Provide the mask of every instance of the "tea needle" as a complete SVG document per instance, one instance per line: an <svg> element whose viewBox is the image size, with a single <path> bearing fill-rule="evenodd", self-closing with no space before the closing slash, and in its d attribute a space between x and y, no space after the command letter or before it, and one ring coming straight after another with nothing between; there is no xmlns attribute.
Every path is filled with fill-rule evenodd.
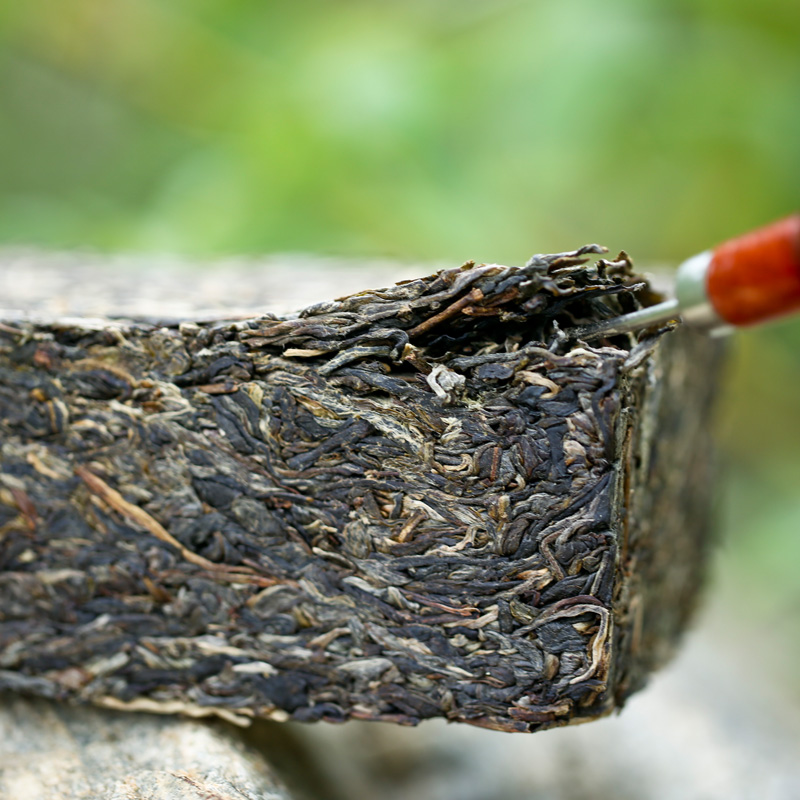
<svg viewBox="0 0 800 800"><path fill-rule="evenodd" d="M674 298L629 314L574 329L568 333L577 338L589 339L626 333L655 325L679 320L691 326L712 329L753 325L800 309L800 212L727 241L712 249L689 258L677 270Z"/></svg>

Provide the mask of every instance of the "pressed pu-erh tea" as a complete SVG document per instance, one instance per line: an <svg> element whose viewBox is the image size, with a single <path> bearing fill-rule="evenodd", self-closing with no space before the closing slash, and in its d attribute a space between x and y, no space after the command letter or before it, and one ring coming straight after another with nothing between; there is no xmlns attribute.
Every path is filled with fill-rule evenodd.
<svg viewBox="0 0 800 800"><path fill-rule="evenodd" d="M625 257L589 263L592 246L571 253L534 257L525 268L468 264L427 277L313 306L295 316L213 321L34 319L19 315L0 320L0 688L118 708L308 721L374 719L410 724L435 716L507 731L530 731L598 717L618 706L671 651L701 587L708 541L709 404L719 345L701 336L673 328L585 343L571 330L659 299Z"/></svg>

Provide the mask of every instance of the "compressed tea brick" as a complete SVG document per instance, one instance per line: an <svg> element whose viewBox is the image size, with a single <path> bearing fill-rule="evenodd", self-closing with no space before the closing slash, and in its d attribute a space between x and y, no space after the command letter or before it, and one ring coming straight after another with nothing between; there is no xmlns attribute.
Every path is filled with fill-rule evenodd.
<svg viewBox="0 0 800 800"><path fill-rule="evenodd" d="M719 355L717 343L680 329L585 343L570 336L571 329L660 299L621 257L587 264L593 246L569 253L535 257L523 268L473 264L313 306L295 316L212 321L37 319L7 312L0 327L0 688L124 709L218 714L239 722L254 716L301 720L377 719L407 724L435 716L508 731L529 731L595 718L619 706L670 653L696 602L707 554L710 457L708 414Z"/></svg>

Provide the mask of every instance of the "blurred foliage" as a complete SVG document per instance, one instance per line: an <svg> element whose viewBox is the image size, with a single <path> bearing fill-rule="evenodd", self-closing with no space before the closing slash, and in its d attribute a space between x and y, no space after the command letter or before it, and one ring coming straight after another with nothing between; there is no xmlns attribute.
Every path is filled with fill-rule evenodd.
<svg viewBox="0 0 800 800"><path fill-rule="evenodd" d="M674 261L800 206L800 6L796 0L541 0L407 0L403 3L236 0L34 0L0 5L0 242L108 249L176 251L198 256L263 251L310 251L458 262L467 258L520 264L532 252L561 250L592 240L629 251L642 263ZM727 479L724 519L728 543L721 593L749 614L742 629L796 665L800 644L800 429L800 324L792 322L739 336L723 407L720 434Z"/></svg>
<svg viewBox="0 0 800 800"><path fill-rule="evenodd" d="M0 7L0 239L60 246L169 250L200 254L293 250L391 255L409 259L482 259L518 263L534 251L553 251L596 240L649 261L678 258L797 206L800 167L800 11L796 0L561 0L555 3L503 0L414 0L395 4L360 1L273 3L253 0L36 0Z"/></svg>
<svg viewBox="0 0 800 800"><path fill-rule="evenodd" d="M735 335L725 389L720 397L719 436L721 447L722 495L720 499L720 523L723 540L714 588L718 607L725 609L730 638L738 639L742 650L757 656L778 683L788 688L800 704L800 676L796 666L800 659L800 456L800 324L796 318Z"/></svg>

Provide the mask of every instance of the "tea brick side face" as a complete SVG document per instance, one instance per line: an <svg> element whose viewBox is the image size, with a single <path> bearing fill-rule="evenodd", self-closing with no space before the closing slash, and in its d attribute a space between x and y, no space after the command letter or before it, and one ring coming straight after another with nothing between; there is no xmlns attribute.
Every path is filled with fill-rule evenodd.
<svg viewBox="0 0 800 800"><path fill-rule="evenodd" d="M684 376L713 364L713 346L698 341L690 358L674 333L635 344L628 336L594 346L570 340L563 330L607 314L633 310L648 291L624 260L585 265L585 250L536 258L525 268L470 265L380 291L366 292L309 309L296 318L162 327L137 322L94 327L10 321L0 332L0 687L127 708L303 720L379 719L410 724L434 716L510 731L528 731L599 716L615 707L669 648L694 601L703 564L704 499L662 463L703 442L706 402L684 422L671 418L670 442L659 442L665 399L656 391L682 363ZM637 516L672 506L684 494L696 515L641 522ZM659 582L682 594L679 605L658 597Z"/></svg>

